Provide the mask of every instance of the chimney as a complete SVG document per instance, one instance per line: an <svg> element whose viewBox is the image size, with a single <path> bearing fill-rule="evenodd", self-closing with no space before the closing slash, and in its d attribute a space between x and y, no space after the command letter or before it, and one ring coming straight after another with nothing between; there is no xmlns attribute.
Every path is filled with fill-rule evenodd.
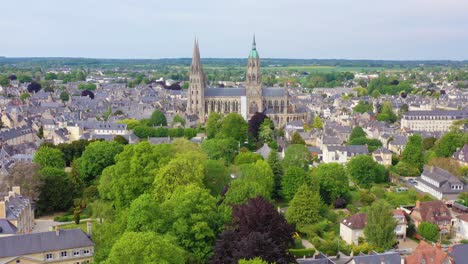
<svg viewBox="0 0 468 264"><path fill-rule="evenodd" d="M20 186L13 186L12 189L15 194L20 195L21 195Z"/></svg>
<svg viewBox="0 0 468 264"><path fill-rule="evenodd" d="M92 233L92 223L89 219L87 222L87 233L88 237L91 237Z"/></svg>
<svg viewBox="0 0 468 264"><path fill-rule="evenodd" d="M6 217L6 206L5 201L0 201L0 219L5 219Z"/></svg>
<svg viewBox="0 0 468 264"><path fill-rule="evenodd" d="M60 234L60 229L59 225L56 225L55 228L56 236L59 236Z"/></svg>

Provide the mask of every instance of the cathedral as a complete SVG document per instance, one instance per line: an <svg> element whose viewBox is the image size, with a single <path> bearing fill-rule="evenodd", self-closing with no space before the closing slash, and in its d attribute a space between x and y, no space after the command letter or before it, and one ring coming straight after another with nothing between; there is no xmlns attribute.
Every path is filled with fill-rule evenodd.
<svg viewBox="0 0 468 264"><path fill-rule="evenodd" d="M259 54L256 48L255 35L253 41L252 48L249 54L246 73L246 77L244 86L234 87L211 87L207 85L207 81L202 67L198 41L195 40L192 62L190 70L190 79L188 95L187 113L197 115L201 124L205 122L210 112L214 111L221 114L227 114L233 112L237 112L247 120L257 112L264 112L278 126L283 126L290 121L299 120L306 120L307 116L306 111L301 111L291 104L287 88L273 87L263 87L262 80Z"/></svg>

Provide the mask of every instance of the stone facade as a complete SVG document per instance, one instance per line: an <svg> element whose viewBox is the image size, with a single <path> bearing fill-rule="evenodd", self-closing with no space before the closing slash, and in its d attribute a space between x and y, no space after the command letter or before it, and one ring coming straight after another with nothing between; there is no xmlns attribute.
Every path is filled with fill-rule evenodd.
<svg viewBox="0 0 468 264"><path fill-rule="evenodd" d="M225 114L235 112L240 114L247 120L257 112L265 112L277 125L282 126L291 121L298 120L306 120L307 116L306 111L298 111L294 105L290 103L288 91L284 88L268 87L263 87L260 64L260 60L254 37L253 45L249 55L247 66L245 86L234 87L230 88L218 87L208 87L206 79L201 62L198 42L196 39L195 43L190 71L190 81L188 95L187 113L197 115L201 123L206 122L209 113L214 112Z"/></svg>
<svg viewBox="0 0 468 264"><path fill-rule="evenodd" d="M468 119L468 110L435 110L433 111L410 111L404 114L401 121L401 129L408 131L418 131L443 132L448 131L453 122L459 120Z"/></svg>
<svg viewBox="0 0 468 264"><path fill-rule="evenodd" d="M4 199L0 201L0 219L5 219L15 226L17 230L17 234L21 234L30 233L34 226L34 212L31 206L30 200L22 196L20 191L20 187L13 187L12 189Z"/></svg>

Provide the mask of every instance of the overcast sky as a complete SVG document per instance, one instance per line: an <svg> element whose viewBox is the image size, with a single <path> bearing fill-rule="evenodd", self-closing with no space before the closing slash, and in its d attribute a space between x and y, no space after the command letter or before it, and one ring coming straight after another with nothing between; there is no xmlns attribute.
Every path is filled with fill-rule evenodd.
<svg viewBox="0 0 468 264"><path fill-rule="evenodd" d="M39 57L46 56L108 58L175 58L191 56L194 36L199 38L202 57L247 57L253 33L257 35L257 47L261 57L278 58L393 59L405 60L424 59L444 59L459 60L468 59L468 0L223 0L78 0L6 0L1 2L0 29L0 56L17 57Z"/></svg>

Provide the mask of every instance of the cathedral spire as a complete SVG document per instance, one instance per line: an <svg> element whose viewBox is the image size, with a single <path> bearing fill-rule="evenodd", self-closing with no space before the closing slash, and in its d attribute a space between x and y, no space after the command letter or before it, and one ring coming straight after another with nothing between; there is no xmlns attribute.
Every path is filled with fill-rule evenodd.
<svg viewBox="0 0 468 264"><path fill-rule="evenodd" d="M200 59L199 45L198 40L195 36L194 47L192 59L192 71L195 70L197 70L201 68L201 57Z"/></svg>
<svg viewBox="0 0 468 264"><path fill-rule="evenodd" d="M253 40L252 49L255 50L256 50L256 45L255 36L255 32L253 35Z"/></svg>

